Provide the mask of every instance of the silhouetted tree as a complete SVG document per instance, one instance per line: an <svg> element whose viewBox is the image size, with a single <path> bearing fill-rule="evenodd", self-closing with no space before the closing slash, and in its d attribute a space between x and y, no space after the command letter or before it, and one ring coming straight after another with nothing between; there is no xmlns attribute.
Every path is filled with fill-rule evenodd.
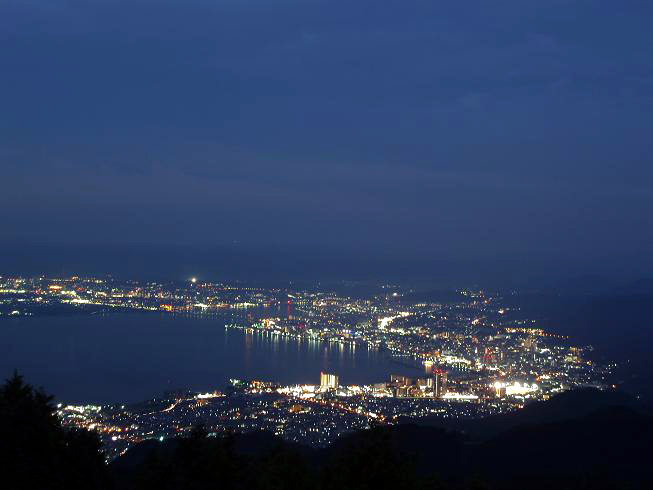
<svg viewBox="0 0 653 490"><path fill-rule="evenodd" d="M402 452L394 445L387 428L378 427L361 432L356 436L349 439L331 463L324 468L322 482L324 488L341 488L367 490L382 488L418 488L422 486L422 480L418 478L416 469L413 459Z"/></svg>
<svg viewBox="0 0 653 490"><path fill-rule="evenodd" d="M136 480L136 488L144 490L205 489L217 488L226 490L231 489L253 489L254 476L249 469L250 460L237 456L234 450L233 436L229 434L223 437L208 437L205 428L199 425L193 429L188 437L177 440L175 449L170 453L153 449L149 454L145 464Z"/></svg>
<svg viewBox="0 0 653 490"><path fill-rule="evenodd" d="M0 389L0 474L3 480L0 487L11 489L99 489L108 487L108 474L101 451L100 441L95 434L84 430L66 430L61 426L52 403L52 397L24 382L22 376L15 373Z"/></svg>
<svg viewBox="0 0 653 490"><path fill-rule="evenodd" d="M255 472L257 487L261 489L278 490L298 490L312 488L316 487L311 474L304 459L301 455L291 448L279 445L257 463L257 467Z"/></svg>

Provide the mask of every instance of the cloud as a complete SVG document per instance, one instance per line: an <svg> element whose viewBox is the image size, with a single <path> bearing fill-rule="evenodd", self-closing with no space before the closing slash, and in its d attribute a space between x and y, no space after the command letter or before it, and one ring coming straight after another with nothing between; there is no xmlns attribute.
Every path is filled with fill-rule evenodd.
<svg viewBox="0 0 653 490"><path fill-rule="evenodd" d="M652 39L647 21L653 9L648 2L488 1L454 3L411 1L138 1L4 2L0 7L0 43L12 48L0 51L0 163L4 172L1 216L9 236L113 236L126 229L125 240L167 239L166 221L192 229L197 241L208 240L224 232L255 240L261 236L311 245L325 232L335 241L409 249L415 241L427 244L437 241L442 252L510 255L527 250L550 254L579 254L582 247L563 237L577 236L599 248L608 236L627 236L630 242L647 243L651 234L638 224L653 206L650 195L652 149L648 134L653 121L653 62L648 54ZM45 208L65 210L40 226Z"/></svg>

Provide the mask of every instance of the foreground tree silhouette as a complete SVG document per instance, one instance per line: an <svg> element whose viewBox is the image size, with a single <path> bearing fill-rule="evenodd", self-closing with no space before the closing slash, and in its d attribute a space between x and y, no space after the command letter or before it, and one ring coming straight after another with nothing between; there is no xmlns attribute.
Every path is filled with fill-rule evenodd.
<svg viewBox="0 0 653 490"><path fill-rule="evenodd" d="M209 438L203 426L198 426L190 433L189 437L177 439L171 452L154 449L150 451L144 464L137 471L141 474L136 477L133 485L126 484L125 488L134 488L140 490L201 490L218 488L222 490L249 490L253 488L254 481L250 471L250 461L235 454L233 445L235 441L231 435L217 438Z"/></svg>
<svg viewBox="0 0 653 490"><path fill-rule="evenodd" d="M374 427L365 432L361 432L347 440L337 453L332 461L324 468L322 478L323 488L328 489L335 488L357 490L371 490L383 488L408 488L412 489L437 488L437 480L418 475L416 466L411 456L402 452L392 441L390 431L384 427Z"/></svg>
<svg viewBox="0 0 653 490"><path fill-rule="evenodd" d="M56 416L52 402L53 398L25 383L22 376L15 373L0 389L0 487L8 489L103 489L108 487L108 475L100 448L100 441L94 433L81 430L64 430Z"/></svg>

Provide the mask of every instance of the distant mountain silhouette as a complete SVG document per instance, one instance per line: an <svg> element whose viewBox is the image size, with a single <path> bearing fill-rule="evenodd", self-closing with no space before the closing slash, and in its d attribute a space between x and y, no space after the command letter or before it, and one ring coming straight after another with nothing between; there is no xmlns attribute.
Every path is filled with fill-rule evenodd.
<svg viewBox="0 0 653 490"><path fill-rule="evenodd" d="M558 294L569 295L586 295L607 294L613 291L619 284L615 279L609 277L596 274L586 274L568 278L550 285L547 289Z"/></svg>
<svg viewBox="0 0 653 490"><path fill-rule="evenodd" d="M653 294L653 278L647 277L623 279L597 274L585 274L571 277L553 282L540 288L540 293L549 294L554 294L566 296L604 296L630 294Z"/></svg>
<svg viewBox="0 0 653 490"><path fill-rule="evenodd" d="M653 295L653 278L642 278L635 281L630 282L616 289L615 293L620 294L626 294L649 295Z"/></svg>

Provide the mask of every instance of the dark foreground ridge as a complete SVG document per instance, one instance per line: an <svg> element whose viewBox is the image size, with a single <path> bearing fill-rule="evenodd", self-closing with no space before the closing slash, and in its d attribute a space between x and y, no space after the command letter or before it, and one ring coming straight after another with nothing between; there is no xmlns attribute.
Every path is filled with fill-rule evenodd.
<svg viewBox="0 0 653 490"><path fill-rule="evenodd" d="M545 401L537 401L529 403L521 410L474 419L445 419L435 416L430 416L419 418L404 418L400 419L401 424L414 423L422 426L439 427L462 433L471 441L483 441L523 426L530 425L539 425L568 420L580 420L611 407L629 408L638 412L651 413L645 406L630 395L620 391L603 391L591 388L581 388L563 392Z"/></svg>
<svg viewBox="0 0 653 490"><path fill-rule="evenodd" d="M395 426L377 426L345 436L326 449L316 449L289 443L269 433L230 434L223 437L208 437L202 427L197 427L188 438L146 441L132 448L123 456L105 466L97 438L92 433L64 431L59 424L49 397L25 384L18 375L0 389L0 441L3 478L16 483L2 488L131 489L271 489L334 489L428 488L439 489L503 488L567 489L650 488L653 482L648 466L648 451L653 434L653 418L648 410L621 393L589 390L565 393L550 400L528 406L519 412L467 423L458 427L436 426L437 420L414 420Z"/></svg>

